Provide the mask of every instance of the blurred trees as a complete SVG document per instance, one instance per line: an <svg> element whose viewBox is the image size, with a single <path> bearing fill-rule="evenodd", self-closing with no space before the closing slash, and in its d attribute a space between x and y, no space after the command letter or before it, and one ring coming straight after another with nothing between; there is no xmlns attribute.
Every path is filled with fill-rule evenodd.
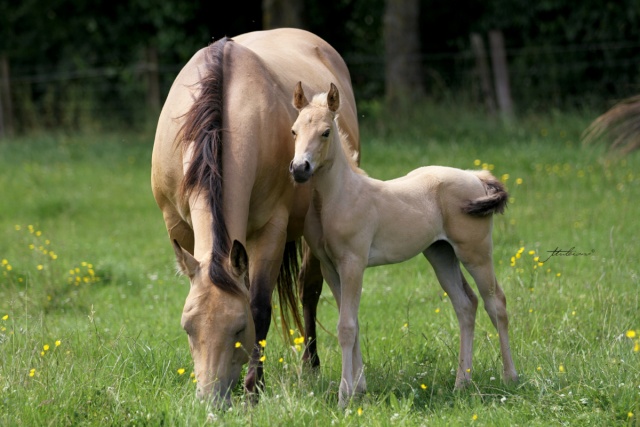
<svg viewBox="0 0 640 427"><path fill-rule="evenodd" d="M262 29L264 25L291 25L299 19L303 27L323 37L347 59L358 100L379 99L385 95L385 79L393 76L392 69L384 66L385 44L389 56L403 53L415 68L398 70L413 95L428 96L436 100L456 96L468 102L477 102L473 58L470 52L470 33L476 33L486 37L491 30L501 30L504 35L513 98L518 109L544 109L601 105L637 92L640 78L640 3L636 0L598 1L544 0L536 3L525 0L345 0L249 0L223 4L202 0L183 2L175 0L132 0L125 2L74 0L0 0L0 58L7 58L16 127L24 129L39 126L79 126L86 120L113 118L131 124L145 120L148 107L162 100L179 69L196 50L221 37ZM395 5L411 5L404 21L416 26L399 25L395 34L385 33L384 15Z"/></svg>

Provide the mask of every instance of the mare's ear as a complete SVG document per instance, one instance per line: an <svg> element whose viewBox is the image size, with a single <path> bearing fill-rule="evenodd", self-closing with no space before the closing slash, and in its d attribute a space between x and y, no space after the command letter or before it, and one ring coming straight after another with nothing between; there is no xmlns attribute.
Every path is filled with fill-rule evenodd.
<svg viewBox="0 0 640 427"><path fill-rule="evenodd" d="M308 101L303 91L301 82L299 81L296 86L294 92L292 103L295 108L300 111L301 110L308 105Z"/></svg>
<svg viewBox="0 0 640 427"><path fill-rule="evenodd" d="M331 82L329 93L328 91L327 98L327 102L329 110L335 113L339 108L340 102L339 92L336 86L332 83Z"/></svg>
<svg viewBox="0 0 640 427"><path fill-rule="evenodd" d="M245 275L248 271L248 256L244 246L238 240L234 240L230 253L229 257L229 261L235 275L240 276Z"/></svg>
<svg viewBox="0 0 640 427"><path fill-rule="evenodd" d="M197 272L199 268L199 262L187 251L180 246L177 240L172 240L173 246L176 257L178 268L181 273L188 276L189 278L193 278Z"/></svg>

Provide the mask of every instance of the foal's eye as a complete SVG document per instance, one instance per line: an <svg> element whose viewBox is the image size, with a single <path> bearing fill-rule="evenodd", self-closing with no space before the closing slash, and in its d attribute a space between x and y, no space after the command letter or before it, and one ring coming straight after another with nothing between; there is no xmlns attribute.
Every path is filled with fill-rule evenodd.
<svg viewBox="0 0 640 427"><path fill-rule="evenodd" d="M329 137L330 133L330 129L327 129L322 135L322 137L326 138Z"/></svg>

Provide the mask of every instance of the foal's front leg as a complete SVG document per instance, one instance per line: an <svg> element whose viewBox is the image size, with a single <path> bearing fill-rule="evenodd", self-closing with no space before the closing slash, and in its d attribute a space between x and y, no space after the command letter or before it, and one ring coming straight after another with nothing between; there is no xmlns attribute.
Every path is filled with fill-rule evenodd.
<svg viewBox="0 0 640 427"><path fill-rule="evenodd" d="M340 312L338 326L338 337L342 352L342 371L339 392L339 406L345 407L355 392L365 392L366 382L364 376L362 358L359 341L358 311L362 288L362 282L364 267L360 267L358 262L354 260L348 260L339 267L339 273L341 286L340 305Z"/></svg>

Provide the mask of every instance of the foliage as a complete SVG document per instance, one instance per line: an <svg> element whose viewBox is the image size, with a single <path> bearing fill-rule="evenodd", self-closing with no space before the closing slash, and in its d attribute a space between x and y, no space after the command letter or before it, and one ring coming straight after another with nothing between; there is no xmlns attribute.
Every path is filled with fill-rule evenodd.
<svg viewBox="0 0 640 427"><path fill-rule="evenodd" d="M145 102L145 49L153 47L158 51L161 95L165 95L180 68L196 50L221 37L261 29L262 1L226 3L224 14L215 3L139 0L123 3L70 0L25 0L18 3L0 2L0 53L8 56L11 68L16 126L22 130L62 127L68 129L123 126L130 128L150 121ZM425 85L431 98L441 100L460 93L468 99L475 97L473 64L469 51L469 33L477 32L485 36L492 29L502 29L507 45L513 98L520 111L589 106L605 110L613 99L626 97L637 92L640 61L640 11L635 0L609 2L550 0L533 3L522 0L465 0L454 3L438 0L422 0L420 20L422 55ZM333 2L304 0L304 16L307 28L329 41L348 61L358 100L375 100L384 94L383 21L385 0L344 0Z"/></svg>
<svg viewBox="0 0 640 427"><path fill-rule="evenodd" d="M336 407L341 355L334 332L338 309L326 288L319 306L321 371L317 377L301 368L299 347L285 345L277 333L269 334L265 348L267 387L258 406L248 406L240 388L234 392L234 407L218 413L195 400L188 344L179 320L189 281L175 275L173 253L148 185L152 134L121 134L37 135L0 143L0 185L3 191L0 215L0 425L203 425L210 421L228 425L442 425L637 425L640 414L640 336L637 259L640 255L632 236L638 236L639 158L633 154L623 159L603 157L602 146L582 147L578 140L594 114L564 114L526 115L510 126L488 120L476 111L444 104L419 106L412 115L391 120L374 104L362 107L362 167L372 176L388 180L423 164L442 164L465 168L487 168L507 183L512 200L504 216L495 216L494 257L498 278L507 295L514 357L522 383L509 388L501 383L501 364L495 331L480 304L475 339L473 385L463 392L453 393L458 342L458 325L452 308L424 259L366 270L360 314L363 351L369 390L343 412ZM68 281L71 269L79 268L83 278L92 276L82 263L91 264L97 281L76 285ZM549 255L572 248L575 255Z"/></svg>

